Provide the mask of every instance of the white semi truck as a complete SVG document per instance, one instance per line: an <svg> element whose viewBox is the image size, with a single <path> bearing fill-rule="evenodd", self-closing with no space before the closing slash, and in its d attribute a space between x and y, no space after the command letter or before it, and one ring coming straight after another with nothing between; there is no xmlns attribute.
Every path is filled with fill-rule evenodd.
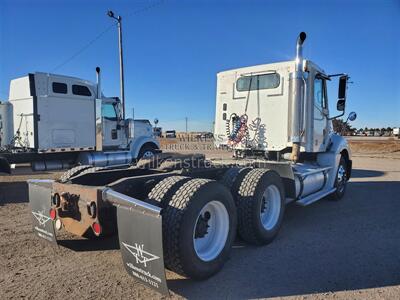
<svg viewBox="0 0 400 300"><path fill-rule="evenodd" d="M334 75L329 76L315 64L302 58L302 46L307 34L302 32L297 39L297 56L293 61L236 69L218 74L215 123L215 137L218 145L224 145L235 150L235 158L208 160L202 155L180 155L164 153L139 161L138 165L123 169L91 170L71 169L59 181L45 180L29 180L29 196L34 230L38 237L56 245L58 230L65 230L80 236L102 236L118 232L123 264L129 274L146 285L164 294L169 294L165 273L165 267L187 278L200 279L208 278L219 271L227 260L237 233L247 244L264 245L272 242L277 235L282 224L286 206L292 203L305 206L327 197L333 200L340 200L344 195L352 168L351 153L346 140L331 131L326 84ZM340 76L337 109L344 114L348 76L344 74ZM354 120L355 114L350 115Z"/></svg>
<svg viewBox="0 0 400 300"><path fill-rule="evenodd" d="M400 138L400 128L399 127L395 127L394 129L393 127L393 136L398 136L396 137Z"/></svg>
<svg viewBox="0 0 400 300"><path fill-rule="evenodd" d="M0 165L6 171L11 163L23 163L30 162L34 170L50 170L67 168L76 164L91 165L101 167L116 165L129 164L134 160L152 155L159 149L159 144L153 134L153 128L148 120L122 119L122 112L121 103L118 97L106 97L101 93L100 70L97 67L97 83L73 77L37 72L11 81L10 86L9 101L0 104Z"/></svg>

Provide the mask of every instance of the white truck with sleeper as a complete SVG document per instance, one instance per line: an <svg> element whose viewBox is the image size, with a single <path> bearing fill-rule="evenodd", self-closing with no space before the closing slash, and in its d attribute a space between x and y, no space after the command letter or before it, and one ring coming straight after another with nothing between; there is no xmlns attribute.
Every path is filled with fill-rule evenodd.
<svg viewBox="0 0 400 300"><path fill-rule="evenodd" d="M0 123L2 135L0 141L0 166L3 170L10 171L10 164L30 162L33 169L38 171L68 168L76 164L104 167L114 165L130 165L134 160L152 155L159 149L159 143L153 134L153 128L148 120L123 119L121 103L118 97L105 97L101 91L100 76L100 69L97 67L97 83L73 77L46 73L37 72L11 81L10 86L9 101L0 104Z"/></svg>

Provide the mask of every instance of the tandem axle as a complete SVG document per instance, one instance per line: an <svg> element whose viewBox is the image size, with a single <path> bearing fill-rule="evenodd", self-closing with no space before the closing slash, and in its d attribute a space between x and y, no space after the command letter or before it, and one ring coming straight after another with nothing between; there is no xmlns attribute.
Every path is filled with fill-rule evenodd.
<svg viewBox="0 0 400 300"><path fill-rule="evenodd" d="M128 273L146 285L168 295L165 267L186 277L197 279L207 278L221 269L228 256L237 231L246 242L258 245L267 244L275 238L281 225L286 204L293 202L302 205L307 205L329 194L335 194L342 187L338 185L339 174L331 167L317 167L310 164L294 164L282 162L254 160L207 160L201 155L176 155L160 154L153 158L144 160L136 166L127 168L112 168L102 169L82 166L69 170L59 181L45 180L29 180L29 196L35 232L40 237L57 245L57 231L62 230L87 238L101 237L118 233L123 262ZM336 186L329 187L333 175Z"/></svg>

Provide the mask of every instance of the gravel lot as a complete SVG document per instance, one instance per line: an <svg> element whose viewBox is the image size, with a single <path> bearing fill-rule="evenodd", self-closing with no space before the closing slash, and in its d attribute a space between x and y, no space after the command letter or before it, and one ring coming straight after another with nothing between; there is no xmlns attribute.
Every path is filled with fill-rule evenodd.
<svg viewBox="0 0 400 300"><path fill-rule="evenodd" d="M168 283L173 298L201 299L286 297L314 299L399 299L400 295L400 156L381 158L379 153L366 157L355 155L353 164L354 170L345 198L341 202L320 201L308 207L288 206L280 236L271 244L264 247L252 247L237 241L229 260L221 272L206 281L196 282L182 278L171 272L167 272ZM95 243L84 240L63 240L60 247L54 248L38 240L32 233L25 180L34 177L25 169L18 169L13 176L0 176L0 299L22 298L49 299L82 298L86 299L159 298L158 294L136 282L123 269L117 242L114 238ZM44 178L56 178L60 173L48 173L34 176Z"/></svg>

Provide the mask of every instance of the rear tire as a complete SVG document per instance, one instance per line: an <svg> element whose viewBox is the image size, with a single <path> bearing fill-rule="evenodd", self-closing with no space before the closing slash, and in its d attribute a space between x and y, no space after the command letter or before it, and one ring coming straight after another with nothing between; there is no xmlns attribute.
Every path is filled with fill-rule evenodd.
<svg viewBox="0 0 400 300"><path fill-rule="evenodd" d="M79 175L85 175L91 173L96 173L96 172L108 169L112 169L112 166L104 167L98 167L90 166L90 168L87 168L80 173Z"/></svg>
<svg viewBox="0 0 400 300"><path fill-rule="evenodd" d="M59 179L57 180L62 183L66 183L71 178L78 175L84 171L93 167L92 165L81 165L74 167L63 173Z"/></svg>
<svg viewBox="0 0 400 300"><path fill-rule="evenodd" d="M242 168L238 167L232 167L227 170L219 181L219 182L225 186L232 192L234 192L235 187L235 183L239 182L244 179L243 178L251 169L250 167L246 167Z"/></svg>
<svg viewBox="0 0 400 300"><path fill-rule="evenodd" d="M162 208L167 207L172 198L176 192L183 184L191 179L190 177L180 176L171 176L162 180L154 186L148 195L146 202L157 205Z"/></svg>
<svg viewBox="0 0 400 300"><path fill-rule="evenodd" d="M281 178L275 171L264 169L254 169L249 171L240 183L236 196L236 203L238 211L238 232L240 237L249 243L259 245L264 245L270 243L277 235L282 223L285 207L284 187Z"/></svg>
<svg viewBox="0 0 400 300"><path fill-rule="evenodd" d="M163 224L163 243L165 264L167 268L181 275L195 279L205 279L219 271L227 260L235 237L237 220L235 205L231 195L227 189L216 181L205 179L191 179L179 187L172 197L168 205L162 210Z"/></svg>

